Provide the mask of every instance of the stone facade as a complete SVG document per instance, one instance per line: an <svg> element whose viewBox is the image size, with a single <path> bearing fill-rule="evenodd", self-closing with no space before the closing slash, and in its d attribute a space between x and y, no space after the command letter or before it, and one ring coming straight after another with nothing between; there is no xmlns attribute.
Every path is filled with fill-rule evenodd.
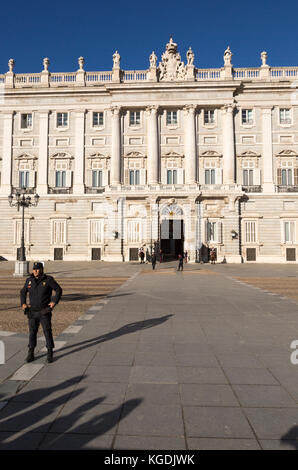
<svg viewBox="0 0 298 470"><path fill-rule="evenodd" d="M298 67L270 67L267 63L267 53L261 52L261 67L237 69L232 66L232 53L229 47L224 52L222 69L203 69L195 67L195 55L190 47L183 63L177 46L171 38L159 63L154 51L149 58L149 69L142 71L122 71L119 51L114 53L112 72L85 72L83 56L78 59L79 69L72 73L51 73L49 59L44 59L42 72L34 74L14 74L14 59L9 60L9 72L0 76L0 170L1 174L0 195L1 224L0 239L0 256L10 260L15 259L20 240L21 217L15 208L10 207L7 197L24 185L29 193L39 193L39 205L25 210L25 240L27 259L41 259L128 261L135 258L140 247L149 252L162 249L165 255L176 257L180 251L187 251L191 262L208 259L208 247L216 247L218 261L295 262L297 258L298 232L298 104L297 85Z"/></svg>

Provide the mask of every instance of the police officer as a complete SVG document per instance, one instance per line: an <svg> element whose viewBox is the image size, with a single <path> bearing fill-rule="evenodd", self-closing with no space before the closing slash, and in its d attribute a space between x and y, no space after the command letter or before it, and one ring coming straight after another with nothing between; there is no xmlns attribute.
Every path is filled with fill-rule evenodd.
<svg viewBox="0 0 298 470"><path fill-rule="evenodd" d="M24 312L28 316L29 334L29 349L26 361L30 362L34 360L34 351L37 341L37 334L40 322L41 323L46 340L46 344L48 352L47 357L47 362L50 363L53 361L53 351L54 345L51 322L52 312L53 308L58 304L62 294L62 289L52 276L44 274L43 264L39 262L34 262L32 274L27 278L24 286L20 292L21 305ZM29 293L29 303L27 303L27 293ZM55 295L52 299L52 291L55 290Z"/></svg>

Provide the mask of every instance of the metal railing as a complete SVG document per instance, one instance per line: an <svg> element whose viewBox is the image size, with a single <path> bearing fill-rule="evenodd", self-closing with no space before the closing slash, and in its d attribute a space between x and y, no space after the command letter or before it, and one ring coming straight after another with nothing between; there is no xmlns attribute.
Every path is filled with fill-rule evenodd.
<svg viewBox="0 0 298 470"><path fill-rule="evenodd" d="M256 193L262 192L262 186L260 185L243 185L242 188L242 190L248 193Z"/></svg>
<svg viewBox="0 0 298 470"><path fill-rule="evenodd" d="M286 185L277 185L276 187L276 191L280 193L291 192L298 192L298 186L292 185L284 186Z"/></svg>

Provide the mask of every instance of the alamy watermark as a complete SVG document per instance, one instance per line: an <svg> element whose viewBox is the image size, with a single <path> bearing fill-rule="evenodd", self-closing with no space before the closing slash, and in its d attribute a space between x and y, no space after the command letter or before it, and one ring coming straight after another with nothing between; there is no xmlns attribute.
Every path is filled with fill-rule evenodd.
<svg viewBox="0 0 298 470"><path fill-rule="evenodd" d="M293 340L291 344L291 349L296 349L292 352L291 357L291 362L293 365L297 365L298 363L298 340Z"/></svg>
<svg viewBox="0 0 298 470"><path fill-rule="evenodd" d="M3 341L0 341L0 365L3 364L5 364L5 345Z"/></svg>

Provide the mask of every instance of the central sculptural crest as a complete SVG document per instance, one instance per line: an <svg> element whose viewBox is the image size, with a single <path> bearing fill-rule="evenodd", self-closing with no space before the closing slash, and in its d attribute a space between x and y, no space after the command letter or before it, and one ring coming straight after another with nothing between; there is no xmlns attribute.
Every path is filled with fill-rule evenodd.
<svg viewBox="0 0 298 470"><path fill-rule="evenodd" d="M169 42L166 46L166 50L162 56L162 60L159 64L158 68L159 72L159 81L168 81L185 80L186 74L186 68L184 64L181 60L181 56L177 50L177 44L173 42L172 36Z"/></svg>

